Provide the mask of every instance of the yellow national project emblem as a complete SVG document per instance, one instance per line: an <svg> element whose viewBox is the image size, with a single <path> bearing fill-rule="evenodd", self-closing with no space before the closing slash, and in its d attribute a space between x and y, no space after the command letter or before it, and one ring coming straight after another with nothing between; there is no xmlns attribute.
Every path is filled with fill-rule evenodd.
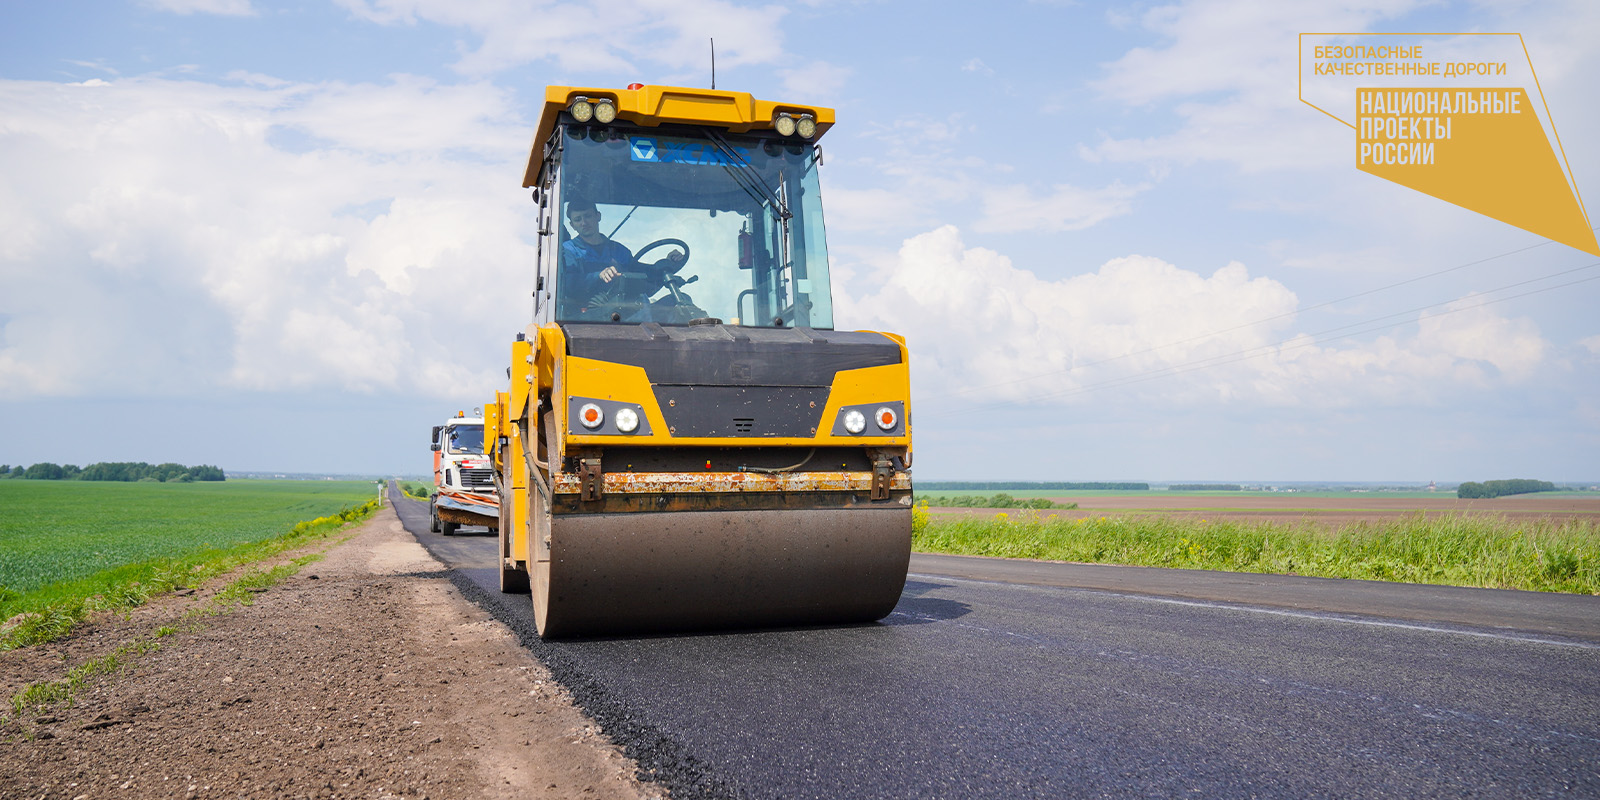
<svg viewBox="0 0 1600 800"><path fill-rule="evenodd" d="M1348 107L1348 83L1337 78L1362 77L1354 93L1355 154L1357 169L1598 256L1600 246L1569 170L1550 121L1549 135L1538 113L1544 100L1511 81L1520 76L1521 62L1430 62L1421 44L1316 46L1306 50L1305 36L1353 37L1357 34L1303 34L1301 54L1315 56L1309 71L1302 62L1302 100L1346 124L1351 122L1328 108ZM1493 37L1521 37L1515 34L1480 34L1480 41L1498 43ZM1529 59L1525 77L1538 86ZM1499 85L1468 85L1486 83L1497 75L1505 76ZM1315 101L1306 97L1308 89L1319 90ZM1307 87L1306 76L1321 84ZM1399 34L1367 34L1371 36L1403 36Z"/></svg>
<svg viewBox="0 0 1600 800"><path fill-rule="evenodd" d="M1363 171L1598 256L1597 240L1523 88L1462 90L1432 89L1359 89L1357 93L1357 167Z"/></svg>

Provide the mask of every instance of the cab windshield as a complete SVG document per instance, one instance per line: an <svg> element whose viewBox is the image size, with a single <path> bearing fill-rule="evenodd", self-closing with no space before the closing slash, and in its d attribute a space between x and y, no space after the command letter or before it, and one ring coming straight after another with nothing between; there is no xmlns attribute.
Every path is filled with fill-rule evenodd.
<svg viewBox="0 0 1600 800"><path fill-rule="evenodd" d="M448 439L448 447L451 452L457 452L483 454L483 425L458 425L449 427L447 435Z"/></svg>
<svg viewBox="0 0 1600 800"><path fill-rule="evenodd" d="M807 143L725 135L712 131L569 126L564 127L559 186L559 240L555 316L558 321L682 324L709 319L744 326L833 328L815 146Z"/></svg>

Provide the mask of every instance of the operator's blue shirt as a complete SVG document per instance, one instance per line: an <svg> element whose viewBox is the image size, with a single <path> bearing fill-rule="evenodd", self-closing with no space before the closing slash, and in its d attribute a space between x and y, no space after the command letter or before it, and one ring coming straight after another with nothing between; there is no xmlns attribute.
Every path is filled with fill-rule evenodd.
<svg viewBox="0 0 1600 800"><path fill-rule="evenodd" d="M570 313L581 315L587 311L593 297L613 287L601 278L601 273L608 267L615 267L618 272L636 272L655 273L660 271L655 267L643 265L636 261L628 248L608 238L598 244L591 244L577 236L562 243L562 287L563 307ZM616 300L637 305L637 309L627 313L626 319L631 322L643 322L652 320L652 313L647 294L638 293L631 296L618 296Z"/></svg>
<svg viewBox="0 0 1600 800"><path fill-rule="evenodd" d="M615 267L620 272L633 271L634 262L631 251L626 247L608 238L597 245L590 244L579 237L573 237L562 244L562 268L563 294L570 300L582 305L608 286L599 274L607 267Z"/></svg>

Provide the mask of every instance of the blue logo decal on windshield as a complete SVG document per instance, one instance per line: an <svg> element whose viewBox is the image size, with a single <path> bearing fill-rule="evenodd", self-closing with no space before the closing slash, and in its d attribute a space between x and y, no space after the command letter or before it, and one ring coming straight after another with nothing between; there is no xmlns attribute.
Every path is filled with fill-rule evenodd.
<svg viewBox="0 0 1600 800"><path fill-rule="evenodd" d="M721 166L748 163L751 150L741 147L729 147L738 159L731 159L715 146L702 140L678 139L659 139L647 137L629 137L632 160L652 163Z"/></svg>
<svg viewBox="0 0 1600 800"><path fill-rule="evenodd" d="M643 161L654 162L659 161L655 140L650 138L640 137L630 137L632 158L635 161Z"/></svg>

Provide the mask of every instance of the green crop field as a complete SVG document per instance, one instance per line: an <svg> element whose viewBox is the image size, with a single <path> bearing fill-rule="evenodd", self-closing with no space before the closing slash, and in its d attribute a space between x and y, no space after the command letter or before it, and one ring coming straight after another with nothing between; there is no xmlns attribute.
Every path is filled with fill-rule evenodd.
<svg viewBox="0 0 1600 800"><path fill-rule="evenodd" d="M224 482L160 483L0 480L0 605L52 585L80 580L112 569L159 559L176 559L284 535L299 521L330 515L376 497L376 485L371 482L231 480Z"/></svg>
<svg viewBox="0 0 1600 800"><path fill-rule="evenodd" d="M1593 594L1600 593L1600 522L1592 518L1510 518L1506 516L1416 513L1334 527L1312 523L1259 522L1156 517L1134 514L1073 518L1039 511L1003 512L988 516L936 516L919 505L914 512L914 549L923 552L1245 572L1255 572Z"/></svg>

